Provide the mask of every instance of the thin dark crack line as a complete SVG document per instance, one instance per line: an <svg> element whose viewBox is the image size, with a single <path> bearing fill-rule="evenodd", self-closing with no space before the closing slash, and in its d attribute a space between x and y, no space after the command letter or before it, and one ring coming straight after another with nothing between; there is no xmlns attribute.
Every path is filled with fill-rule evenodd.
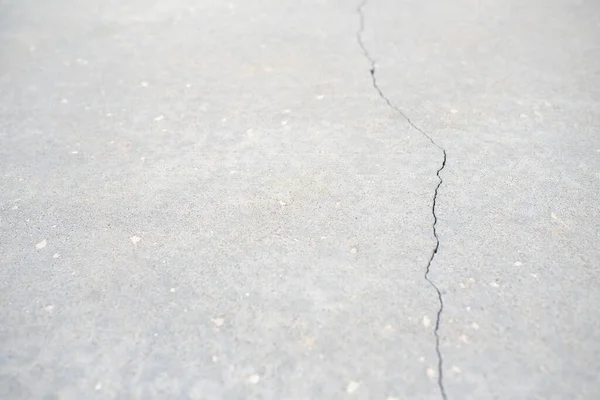
<svg viewBox="0 0 600 400"><path fill-rule="evenodd" d="M362 37L365 25L365 19L363 9L367 5L367 0L363 0L359 5L356 10L359 16L360 24L356 37L358 43L365 57L370 62L370 71L373 87L390 108L394 110L404 118L412 128L419 132L433 144L438 149L442 151L443 157L440 168L435 172L439 182L435 188L432 203L432 212L433 220L432 229L435 240L435 244L425 270L424 278L435 291L438 298L439 306L436 317L436 321L433 334L435 338L435 346L438 362L438 378L437 383L443 400L447 400L443 377L443 357L440 348L440 337L439 333L441 318L444 308L444 303L442 294L438 287L429 277L431 266L440 246L440 241L437 232L437 221L436 206L439 189L443 182L443 180L440 174L446 165L447 157L446 150L435 142L426 132L419 127L400 109L391 103L391 102L384 94L377 83L376 74L376 63L374 59L368 51L363 41Z"/></svg>

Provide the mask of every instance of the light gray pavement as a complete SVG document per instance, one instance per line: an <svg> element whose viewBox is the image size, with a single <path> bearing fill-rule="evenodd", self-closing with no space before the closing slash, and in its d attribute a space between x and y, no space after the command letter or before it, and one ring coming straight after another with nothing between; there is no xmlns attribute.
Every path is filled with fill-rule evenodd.
<svg viewBox="0 0 600 400"><path fill-rule="evenodd" d="M428 1L369 0L366 4L348 1L205 0L0 0L0 397L4 399L442 399L596 399L600 390L600 206L600 5L593 1L541 0ZM432 204L443 152L406 121L401 112L448 154L435 206L439 248L426 279L427 265L436 244ZM443 307L436 332L440 306L435 287L441 291ZM374 61L376 88L369 72Z"/></svg>

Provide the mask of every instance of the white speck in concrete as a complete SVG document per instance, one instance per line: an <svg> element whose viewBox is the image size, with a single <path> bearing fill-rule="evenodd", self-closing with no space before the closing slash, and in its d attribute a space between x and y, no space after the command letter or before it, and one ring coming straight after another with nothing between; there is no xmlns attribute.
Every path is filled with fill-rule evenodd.
<svg viewBox="0 0 600 400"><path fill-rule="evenodd" d="M360 383L356 381L350 381L347 386L346 391L349 394L351 394L357 391L360 386Z"/></svg>
<svg viewBox="0 0 600 400"><path fill-rule="evenodd" d="M279 203L282 208L286 206L288 204L284 201L281 201L280 199Z"/></svg>
<svg viewBox="0 0 600 400"><path fill-rule="evenodd" d="M220 327L223 326L224 322L225 322L224 318L220 317L219 317L212 319L212 321L216 327Z"/></svg>
<svg viewBox="0 0 600 400"><path fill-rule="evenodd" d="M67 104L68 102L68 100L64 98L62 99L61 100L62 105L63 104Z"/></svg>
<svg viewBox="0 0 600 400"><path fill-rule="evenodd" d="M490 285L491 287L498 288L500 285L496 282L491 282Z"/></svg>
<svg viewBox="0 0 600 400"><path fill-rule="evenodd" d="M99 382L97 384L96 382L95 389L96 390L98 391L102 389L102 384L103 383Z"/></svg>
<svg viewBox="0 0 600 400"><path fill-rule="evenodd" d="M192 85L188 83L189 84L184 85L187 87L185 88L191 88L192 86Z"/></svg>
<svg viewBox="0 0 600 400"><path fill-rule="evenodd" d="M451 370L456 374L460 374L462 372L460 368L459 367L454 365L455 366L452 366Z"/></svg>
<svg viewBox="0 0 600 400"><path fill-rule="evenodd" d="M260 380L260 376L257 374L253 374L248 377L247 376L246 383L249 384L257 384Z"/></svg>
<svg viewBox="0 0 600 400"><path fill-rule="evenodd" d="M172 287L171 289L170 287L170 292L173 293L174 293L178 290L174 287Z"/></svg>
<svg viewBox="0 0 600 400"><path fill-rule="evenodd" d="M357 249L356 247L353 247L348 251L352 254L356 254L358 250Z"/></svg>
<svg viewBox="0 0 600 400"><path fill-rule="evenodd" d="M515 267L519 267L523 265L523 263L519 261L516 261L514 264Z"/></svg>
<svg viewBox="0 0 600 400"><path fill-rule="evenodd" d="M141 241L141 238L139 236L135 235L134 235L130 237L131 242L135 245Z"/></svg>
<svg viewBox="0 0 600 400"><path fill-rule="evenodd" d="M530 273L530 277L531 275L532 277L537 279L538 277L538 275L534 273Z"/></svg>
<svg viewBox="0 0 600 400"><path fill-rule="evenodd" d="M431 368L427 368L426 372L428 377L430 378L434 378L436 375L436 373L434 369L430 367Z"/></svg>
<svg viewBox="0 0 600 400"><path fill-rule="evenodd" d="M149 83L147 81L143 81L139 84L143 87L148 87Z"/></svg>
<svg viewBox="0 0 600 400"><path fill-rule="evenodd" d="M140 159L143 163L146 159L146 157L142 156L141 158L140 156Z"/></svg>
<svg viewBox="0 0 600 400"><path fill-rule="evenodd" d="M264 67L264 71L267 72L272 72L273 70L273 68L269 67Z"/></svg>
<svg viewBox="0 0 600 400"><path fill-rule="evenodd" d="M324 97L324 95L318 95L315 97L319 100L322 100Z"/></svg>
<svg viewBox="0 0 600 400"><path fill-rule="evenodd" d="M253 135L253 129L248 129L246 132L248 137L252 137Z"/></svg>
<svg viewBox="0 0 600 400"><path fill-rule="evenodd" d="M52 313L55 307L54 305L48 305L44 307L45 311L49 313Z"/></svg>
<svg viewBox="0 0 600 400"><path fill-rule="evenodd" d="M281 125L285 125L283 126L287 125L288 121L286 120L282 120L281 123Z"/></svg>
<svg viewBox="0 0 600 400"><path fill-rule="evenodd" d="M420 360L418 361L422 363L425 362L425 357L421 357L418 359Z"/></svg>
<svg viewBox="0 0 600 400"><path fill-rule="evenodd" d="M213 362L213 363L217 363L219 359L218 356L214 355L213 354L211 358Z"/></svg>
<svg viewBox="0 0 600 400"><path fill-rule="evenodd" d="M479 325L475 322L474 321L471 325L472 328L476 330L480 329L479 328Z"/></svg>
<svg viewBox="0 0 600 400"><path fill-rule="evenodd" d="M450 113L454 114L458 113L458 110L454 109L450 109Z"/></svg>
<svg viewBox="0 0 600 400"><path fill-rule="evenodd" d="M16 210L20 207L18 205L14 205L12 208L12 210Z"/></svg>
<svg viewBox="0 0 600 400"><path fill-rule="evenodd" d="M465 343L469 343L469 338L465 334L461 334L459 337L460 340Z"/></svg>
<svg viewBox="0 0 600 400"><path fill-rule="evenodd" d="M61 254L59 253L55 253L53 256L54 259L60 258Z"/></svg>
<svg viewBox="0 0 600 400"><path fill-rule="evenodd" d="M35 247L36 249L40 250L46 247L47 245L47 241L48 240L44 239L43 240L36 244Z"/></svg>
<svg viewBox="0 0 600 400"><path fill-rule="evenodd" d="M79 153L79 151L75 150L70 153L75 155Z"/></svg>
<svg viewBox="0 0 600 400"><path fill-rule="evenodd" d="M154 121L159 122L157 121L162 121L164 118L164 116L162 115L160 115L156 117L155 116Z"/></svg>
<svg viewBox="0 0 600 400"><path fill-rule="evenodd" d="M320 238L321 240L325 240L328 238L325 236L321 236Z"/></svg>
<svg viewBox="0 0 600 400"><path fill-rule="evenodd" d="M427 316L423 316L422 321L424 327L429 327L431 325L431 321L429 317Z"/></svg>

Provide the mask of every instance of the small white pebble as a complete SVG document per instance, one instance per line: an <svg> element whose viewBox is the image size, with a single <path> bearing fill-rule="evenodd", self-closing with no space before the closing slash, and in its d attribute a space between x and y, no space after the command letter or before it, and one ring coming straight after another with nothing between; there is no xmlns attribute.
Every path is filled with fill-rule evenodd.
<svg viewBox="0 0 600 400"><path fill-rule="evenodd" d="M44 239L43 240L36 244L35 247L35 248L39 250L45 248L47 245L47 241L48 240Z"/></svg>
<svg viewBox="0 0 600 400"><path fill-rule="evenodd" d="M480 329L479 328L479 325L475 322L474 321L471 325L472 328L476 330Z"/></svg>
<svg viewBox="0 0 600 400"><path fill-rule="evenodd" d="M149 85L147 81L143 81L139 84L143 87L148 87L148 85Z"/></svg>
<svg viewBox="0 0 600 400"><path fill-rule="evenodd" d="M141 241L141 238L139 236L135 235L134 235L130 237L131 242L135 245Z"/></svg>
<svg viewBox="0 0 600 400"><path fill-rule="evenodd" d="M187 87L185 88L191 88L192 86L192 85L188 83L189 84L184 85Z"/></svg>
<svg viewBox="0 0 600 400"><path fill-rule="evenodd" d="M419 363L420 361L421 363L425 361L425 358L424 357L420 357L419 359Z"/></svg>
<svg viewBox="0 0 600 400"><path fill-rule="evenodd" d="M431 325L431 321L429 317L427 316L423 316L422 322L424 327L429 327Z"/></svg>
<svg viewBox="0 0 600 400"><path fill-rule="evenodd" d="M360 386L360 383L356 381L350 381L347 386L346 391L349 395L357 391Z"/></svg>
<svg viewBox="0 0 600 400"><path fill-rule="evenodd" d="M95 385L95 390L99 391L100 390L102 389L102 384L103 383L99 382Z"/></svg>
<svg viewBox="0 0 600 400"><path fill-rule="evenodd" d="M62 99L61 100L62 105L63 104L67 104L68 102L68 100L64 98Z"/></svg>
<svg viewBox="0 0 600 400"><path fill-rule="evenodd" d="M432 368L428 368L426 372L428 377L433 378L436 376L436 373L434 369Z"/></svg>
<svg viewBox="0 0 600 400"><path fill-rule="evenodd" d="M217 327L221 327L224 323L225 322L224 318L221 317L217 317L217 318L212 319L212 321L215 325Z"/></svg>
<svg viewBox="0 0 600 400"><path fill-rule="evenodd" d="M171 294L172 293L175 293L177 289L173 287L173 288L170 289Z"/></svg>
<svg viewBox="0 0 600 400"><path fill-rule="evenodd" d="M43 308L49 313L52 313L54 309L55 306L53 305L48 305Z"/></svg>
<svg viewBox="0 0 600 400"><path fill-rule="evenodd" d="M519 261L516 261L514 264L515 267L518 267L523 265L523 263Z"/></svg>
<svg viewBox="0 0 600 400"><path fill-rule="evenodd" d="M155 116L154 121L156 121L157 122L163 120L164 118L164 116L162 115L160 115L156 117Z"/></svg>
<svg viewBox="0 0 600 400"><path fill-rule="evenodd" d="M53 256L54 259L56 259L60 257L62 255L59 253L55 253Z"/></svg>
<svg viewBox="0 0 600 400"><path fill-rule="evenodd" d="M491 286L495 288L498 288L499 286L500 285L496 282L491 282L490 285Z"/></svg>
<svg viewBox="0 0 600 400"><path fill-rule="evenodd" d="M217 363L219 359L218 356L214 355L211 357L211 358L213 362L213 363Z"/></svg>
<svg viewBox="0 0 600 400"><path fill-rule="evenodd" d="M460 374L462 372L461 369L457 366L452 366L452 371L457 374Z"/></svg>
<svg viewBox="0 0 600 400"><path fill-rule="evenodd" d="M80 153L76 150L75 150L70 153L72 154L76 154Z"/></svg>
<svg viewBox="0 0 600 400"><path fill-rule="evenodd" d="M459 337L460 340L465 343L469 343L469 338L465 334L461 334Z"/></svg>
<svg viewBox="0 0 600 400"><path fill-rule="evenodd" d="M246 383L251 384L257 384L260 380L260 376L257 374L252 374L246 379Z"/></svg>
<svg viewBox="0 0 600 400"><path fill-rule="evenodd" d="M20 207L18 205L14 205L12 208L12 210L16 210Z"/></svg>
<svg viewBox="0 0 600 400"><path fill-rule="evenodd" d="M357 249L356 247L352 247L349 252L353 254L356 254L358 250Z"/></svg>
<svg viewBox="0 0 600 400"><path fill-rule="evenodd" d="M530 277L531 275L532 277L537 279L538 275L534 273L530 273Z"/></svg>
<svg viewBox="0 0 600 400"><path fill-rule="evenodd" d="M315 97L319 100L322 100L324 97L324 95L318 95Z"/></svg>

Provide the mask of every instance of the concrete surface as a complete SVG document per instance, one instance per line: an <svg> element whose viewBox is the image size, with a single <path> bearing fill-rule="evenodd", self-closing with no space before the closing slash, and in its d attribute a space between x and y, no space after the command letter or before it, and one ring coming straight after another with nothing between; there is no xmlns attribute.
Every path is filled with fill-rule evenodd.
<svg viewBox="0 0 600 400"><path fill-rule="evenodd" d="M366 3L337 0L205 0L1 0L0 15L0 399L595 399L600 388L600 235L598 230L600 189L600 6L592 0L451 0L370 0Z"/></svg>

